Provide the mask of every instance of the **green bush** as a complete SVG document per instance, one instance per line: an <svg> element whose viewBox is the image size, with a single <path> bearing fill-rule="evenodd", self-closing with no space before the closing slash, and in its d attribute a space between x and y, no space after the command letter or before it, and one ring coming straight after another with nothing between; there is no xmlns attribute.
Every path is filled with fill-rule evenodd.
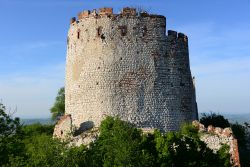
<svg viewBox="0 0 250 167"><path fill-rule="evenodd" d="M202 117L200 119L200 123L201 123L206 127L210 126L208 125L213 125L215 127L219 127L223 128L230 127L230 125L229 121L225 118L224 117L224 116L211 112L209 114L205 113L202 113Z"/></svg>
<svg viewBox="0 0 250 167"><path fill-rule="evenodd" d="M57 96L55 100L54 104L50 110L52 114L52 119L55 120L64 115L65 111L65 88L63 87L59 89L58 92Z"/></svg>
<svg viewBox="0 0 250 167"><path fill-rule="evenodd" d="M230 161L230 156L229 151L230 149L228 145L224 145L218 150L218 154L220 161L220 163L226 167L230 167L231 166Z"/></svg>
<svg viewBox="0 0 250 167"><path fill-rule="evenodd" d="M38 167L42 166L47 167L73 167L88 166L92 167L107 166L105 167L114 166L147 166L152 167L167 166L191 166L195 167L216 166L223 166L227 167L229 165L229 155L226 148L223 147L217 154L213 153L199 138L198 132L193 126L188 124L184 125L179 132L169 132L165 134L161 134L157 129L153 134L143 134L141 130L136 128L132 125L117 118L108 117L101 123L100 130L100 134L96 142L90 144L89 148L82 145L81 147L69 147L67 142L62 142L52 138L53 126L51 125L43 125L39 124L27 125L19 128L18 120L16 123L17 126L11 126L18 130L8 137L13 138L16 142L7 139L4 143L12 147L3 147L9 151L4 158L2 153L1 166L22 167ZM4 123L13 122L12 118L11 120ZM19 136L19 131L22 132Z"/></svg>
<svg viewBox="0 0 250 167"><path fill-rule="evenodd" d="M203 167L207 166L211 167L224 166L224 162L218 154L213 153L213 151L207 147L205 143L200 140L197 130L191 125L184 125L180 132L171 132L164 134L166 135L162 135L158 132L155 132L155 137L157 152L158 152L157 163L158 166L186 166ZM230 155L227 153L228 157Z"/></svg>
<svg viewBox="0 0 250 167"><path fill-rule="evenodd" d="M60 166L65 167L77 166L81 165L84 161L84 160L86 149L84 146L78 147L73 147L69 148L66 143L61 142L53 139L49 136L48 136L44 134L33 137L33 138L31 143L26 145L26 149L28 157L27 164L27 166L38 166L36 167L44 166L48 166L56 167Z"/></svg>
<svg viewBox="0 0 250 167"><path fill-rule="evenodd" d="M22 143L23 135L23 134L19 118L12 118L10 115L6 114L5 110L6 110L4 105L0 103L0 166L3 166L9 163L10 157L14 157L19 156L24 154L24 144Z"/></svg>
<svg viewBox="0 0 250 167"><path fill-rule="evenodd" d="M129 124L125 122L118 119L115 119L111 117L107 117L101 124L100 129L100 135L97 141L91 145L90 152L91 157L90 166L150 166L151 162L148 162L151 158L147 151L141 149L142 136L142 132L136 128Z"/></svg>
<svg viewBox="0 0 250 167"><path fill-rule="evenodd" d="M238 144L241 146L245 147L246 141L246 128L242 125L241 125L236 122L237 123L231 124L231 126L233 133L238 140Z"/></svg>
<svg viewBox="0 0 250 167"><path fill-rule="evenodd" d="M28 125L24 125L22 128L23 132L26 137L30 137L31 136L45 134L51 136L52 136L54 129L54 125L43 125L39 123L35 123L35 124Z"/></svg>

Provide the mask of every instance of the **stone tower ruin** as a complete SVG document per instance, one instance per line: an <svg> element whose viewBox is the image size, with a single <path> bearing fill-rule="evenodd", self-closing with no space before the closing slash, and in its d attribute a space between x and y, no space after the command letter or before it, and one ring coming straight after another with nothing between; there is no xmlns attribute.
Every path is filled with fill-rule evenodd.
<svg viewBox="0 0 250 167"><path fill-rule="evenodd" d="M166 19L164 16L138 12L133 8L123 8L119 14L114 14L112 8L102 8L97 11L84 11L78 14L78 19L72 17L67 42L66 75L65 96L66 114L74 127L85 129L93 127L98 127L103 119L107 116L113 116L129 122L140 128L159 128L162 132L178 130L181 124L186 121L190 122L197 119L198 116L194 84L190 69L188 45L188 39L186 35L174 31L168 30L166 35Z"/></svg>

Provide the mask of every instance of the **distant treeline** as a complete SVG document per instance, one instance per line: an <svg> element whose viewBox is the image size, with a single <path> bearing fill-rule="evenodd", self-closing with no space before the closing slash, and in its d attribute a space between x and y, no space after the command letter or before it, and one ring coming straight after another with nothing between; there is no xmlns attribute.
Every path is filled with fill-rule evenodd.
<svg viewBox="0 0 250 167"><path fill-rule="evenodd" d="M36 123L40 124L45 125L51 124L55 124L56 121L54 121L50 118L44 118L42 119L20 119L21 124L25 125L38 124Z"/></svg>

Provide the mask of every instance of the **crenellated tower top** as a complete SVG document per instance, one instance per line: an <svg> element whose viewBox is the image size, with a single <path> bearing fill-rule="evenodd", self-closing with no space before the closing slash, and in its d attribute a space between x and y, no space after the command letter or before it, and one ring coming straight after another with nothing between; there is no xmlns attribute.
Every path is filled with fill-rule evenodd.
<svg viewBox="0 0 250 167"><path fill-rule="evenodd" d="M120 12L121 13L116 14L113 12L113 8L107 7L102 7L104 8L94 9L92 11L88 10L84 10L78 14L77 18L75 17L71 18L70 23L73 26L77 25L80 22L90 19L96 19L107 18L112 20L116 20L129 18L131 19L132 18L138 19L139 18L143 18L148 19L146 18L152 19L159 18L157 19L162 19L163 22L166 22L166 20L165 16L161 15L154 14L150 14L145 11L137 11L136 8L126 7L123 8ZM188 38L185 34L181 33L177 33L177 32L172 30L168 30L167 35L166 32L166 23L160 25L163 29L166 35L165 36L168 36L170 39L175 40L181 41L185 43L188 43ZM158 21L154 22L150 23L157 24ZM145 27L142 27L142 29L145 29Z"/></svg>
<svg viewBox="0 0 250 167"><path fill-rule="evenodd" d="M76 22L85 18L92 18L111 17L146 17L155 17L164 18L166 17L162 15L148 14L148 13L144 11L145 12L137 12L136 8L132 8L128 7L123 8L119 14L117 14L113 13L113 8L105 7L103 8L99 8L98 10L94 9L92 11L88 10L85 10L81 12L78 14L78 18L76 20L76 17L71 18L71 19L70 23L72 24Z"/></svg>

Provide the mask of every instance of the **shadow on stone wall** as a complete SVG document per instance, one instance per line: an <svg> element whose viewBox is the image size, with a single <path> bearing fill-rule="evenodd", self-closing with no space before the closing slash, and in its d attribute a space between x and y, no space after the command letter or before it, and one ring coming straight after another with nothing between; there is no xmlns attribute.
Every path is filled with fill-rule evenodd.
<svg viewBox="0 0 250 167"><path fill-rule="evenodd" d="M79 128L75 130L74 135L75 136L79 135L85 131L86 131L93 128L94 126L94 122L92 121L87 121L82 123L81 123Z"/></svg>

